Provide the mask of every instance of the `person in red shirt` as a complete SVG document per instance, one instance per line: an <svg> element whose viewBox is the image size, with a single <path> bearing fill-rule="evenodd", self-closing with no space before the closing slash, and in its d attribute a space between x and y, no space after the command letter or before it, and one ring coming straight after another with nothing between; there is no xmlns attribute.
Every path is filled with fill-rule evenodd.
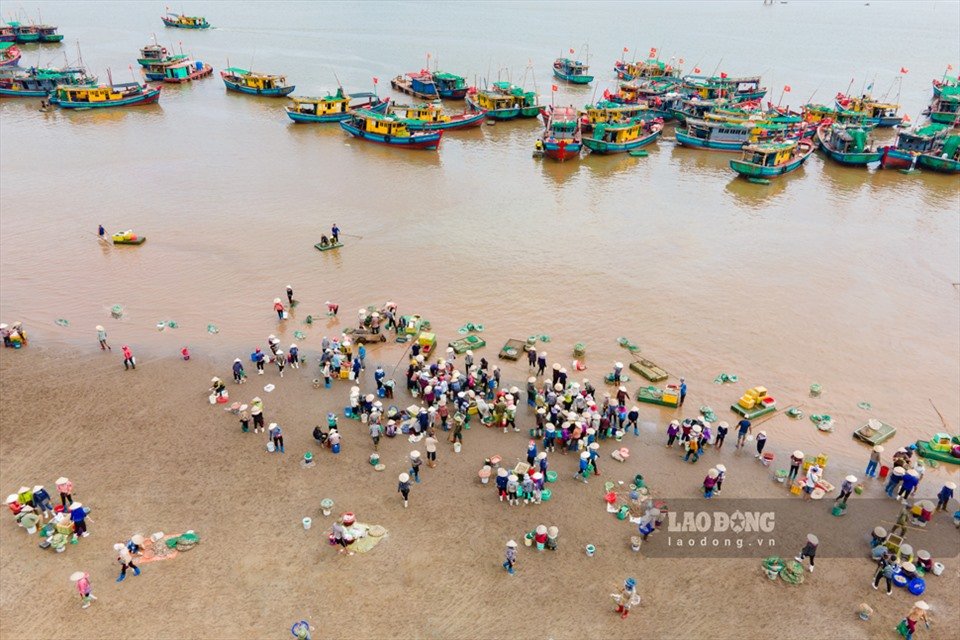
<svg viewBox="0 0 960 640"><path fill-rule="evenodd" d="M135 360L130 349L127 345L122 345L122 353L124 358L123 362L125 370L129 370L130 368L135 369Z"/></svg>

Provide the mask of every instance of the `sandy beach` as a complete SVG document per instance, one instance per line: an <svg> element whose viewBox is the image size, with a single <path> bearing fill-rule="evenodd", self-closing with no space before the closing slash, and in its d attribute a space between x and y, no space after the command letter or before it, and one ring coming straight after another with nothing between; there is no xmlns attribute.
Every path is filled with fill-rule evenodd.
<svg viewBox="0 0 960 640"><path fill-rule="evenodd" d="M64 473L76 483L76 497L92 508L90 536L61 554L41 550L7 517L2 518L0 554L2 633L5 637L283 638L295 620L310 619L322 638L506 638L520 633L539 638L743 638L778 629L816 628L824 638L887 638L915 598L898 588L891 598L869 588L875 566L865 557L844 559L822 558L799 588L769 582L760 569L761 552L753 559L684 559L651 557L665 538L656 533L639 554L628 547L636 527L605 513L600 478L586 485L571 479L576 457L551 454L551 467L561 475L549 504L509 507L476 478L484 457L522 458L528 436L475 427L467 431L460 455L442 438L437 469L425 469L404 511L395 482L413 445L400 437L380 443L385 472L376 473L366 460L372 449L364 426L341 419L345 447L339 456L318 448L309 433L328 411L342 411L349 388L345 381L326 391L312 388L312 366L289 373L280 381L274 370L241 386L229 384L232 399L265 398L265 417L284 426L286 454L267 453L263 434L241 433L236 417L205 400L209 377L228 368L229 361L179 361L142 355L137 371L124 372L117 355L87 349L65 352L31 347L26 351L1 353L0 469L4 488L46 482ZM676 452L665 451L660 425L626 441L633 454L624 465L606 459L602 479L630 481L640 471L655 495L696 498L707 464L723 459L730 475L722 499L785 496L767 468L731 450L710 453L697 465L683 464ZM117 585L113 544L137 532L181 533L189 528L201 534L201 545L171 560L144 565L142 575ZM371 552L340 556L325 540L332 520L319 514L320 499L335 499L334 512L353 511L360 521L385 526L389 534ZM955 599L960 583L957 558L951 558L943 575L929 580L924 598L934 609L930 638L952 638L959 623ZM520 546L517 574L510 577L501 568L504 540L517 539L541 522L560 527L559 550L553 554ZM615 616L610 596L628 574L637 578L643 603L626 621ZM67 577L78 568L89 572L99 601L83 611ZM831 514L826 500L811 504L811 528ZM863 601L876 609L870 622L859 621L854 610ZM40 601L56 613L34 615L26 604ZM298 463L306 450L315 452L317 463L308 469ZM839 461L828 476L859 471ZM800 537L779 555L793 556L802 544ZM893 501L878 520L896 516ZM598 547L594 558L583 553L586 543ZM267 381L278 385L272 394L260 390ZM300 524L305 515L315 520L309 531ZM941 513L935 526L953 527ZM881 491L875 480L864 495ZM921 488L935 493L937 479ZM524 406L520 423L531 422Z"/></svg>

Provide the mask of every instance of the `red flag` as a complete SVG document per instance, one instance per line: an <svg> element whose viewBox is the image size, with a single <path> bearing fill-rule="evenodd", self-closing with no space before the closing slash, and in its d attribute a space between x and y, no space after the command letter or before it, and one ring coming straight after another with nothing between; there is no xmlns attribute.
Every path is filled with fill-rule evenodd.
<svg viewBox="0 0 960 640"><path fill-rule="evenodd" d="M572 48L570 48L569 51L570 54L574 54L574 49Z"/></svg>
<svg viewBox="0 0 960 640"><path fill-rule="evenodd" d="M554 84L555 85L551 85L552 92L556 92L559 90L558 86Z"/></svg>
<svg viewBox="0 0 960 640"><path fill-rule="evenodd" d="M695 67L693 70L695 74L699 74L701 73L701 69L699 67Z"/></svg>
<svg viewBox="0 0 960 640"><path fill-rule="evenodd" d="M678 62L680 65L684 64L685 60L683 58L679 58Z"/></svg>
<svg viewBox="0 0 960 640"><path fill-rule="evenodd" d="M908 73L908 69L905 67L901 67L900 69L900 73L902 74L906 74Z"/></svg>
<svg viewBox="0 0 960 640"><path fill-rule="evenodd" d="M908 114L904 114L903 119L904 122L910 122L911 120Z"/></svg>
<svg viewBox="0 0 960 640"><path fill-rule="evenodd" d="M791 88L790 85L785 85L784 88L784 92L791 92Z"/></svg>
<svg viewBox="0 0 960 640"><path fill-rule="evenodd" d="M377 85L379 81L377 77L373 77L373 84Z"/></svg>
<svg viewBox="0 0 960 640"><path fill-rule="evenodd" d="M722 78L720 79L725 79L728 77L726 72L721 72L720 77Z"/></svg>
<svg viewBox="0 0 960 640"><path fill-rule="evenodd" d="M651 48L649 52L650 57L656 57L657 53L657 49L655 48Z"/></svg>
<svg viewBox="0 0 960 640"><path fill-rule="evenodd" d="M629 52L629 49L627 47L623 47L623 52L625 53Z"/></svg>
<svg viewBox="0 0 960 640"><path fill-rule="evenodd" d="M948 64L947 66L947 70L953 70L953 68L952 64Z"/></svg>

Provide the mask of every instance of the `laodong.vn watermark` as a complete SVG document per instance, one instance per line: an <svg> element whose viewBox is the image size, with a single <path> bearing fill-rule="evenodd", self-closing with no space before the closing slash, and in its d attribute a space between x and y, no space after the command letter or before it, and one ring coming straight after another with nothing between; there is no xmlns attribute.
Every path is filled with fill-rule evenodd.
<svg viewBox="0 0 960 640"><path fill-rule="evenodd" d="M664 529L667 547L710 550L729 549L741 550L748 546L772 550L778 545L775 535L776 515L774 511L745 511L737 510L732 512L712 510L680 511L667 511Z"/></svg>

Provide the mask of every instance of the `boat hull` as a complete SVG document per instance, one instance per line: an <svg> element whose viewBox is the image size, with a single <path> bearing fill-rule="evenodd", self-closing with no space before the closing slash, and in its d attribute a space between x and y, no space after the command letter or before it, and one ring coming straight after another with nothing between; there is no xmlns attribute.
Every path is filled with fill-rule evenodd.
<svg viewBox="0 0 960 640"><path fill-rule="evenodd" d="M520 108L516 107L506 108L502 109L484 110L474 101L467 97L466 100L472 110L483 112L488 119L497 120L509 120L514 119L520 116Z"/></svg>
<svg viewBox="0 0 960 640"><path fill-rule="evenodd" d="M363 131L346 121L340 121L339 124L346 133L352 136L366 141L400 148L434 150L438 148L444 131L433 131L407 136L387 136Z"/></svg>
<svg viewBox="0 0 960 640"><path fill-rule="evenodd" d="M295 122L300 123L330 123L342 121L351 117L351 112L319 115L301 113L286 107L285 109L289 118ZM381 100L377 104L370 106L364 104L356 107L379 113L384 113L389 105L389 100Z"/></svg>
<svg viewBox="0 0 960 640"><path fill-rule="evenodd" d="M837 163L849 166L865 166L871 163L880 161L883 154L882 152L857 152L851 153L841 152L825 144L818 131L816 137L816 142L821 150Z"/></svg>
<svg viewBox="0 0 960 640"><path fill-rule="evenodd" d="M888 169L909 169L913 167L916 161L916 154L893 147L888 146L883 149L880 161L880 167Z"/></svg>
<svg viewBox="0 0 960 640"><path fill-rule="evenodd" d="M935 123L950 125L956 127L960 124L960 112L948 113L950 112L931 112L929 115L930 120Z"/></svg>
<svg viewBox="0 0 960 640"><path fill-rule="evenodd" d="M552 159L563 162L569 159L578 158L583 146L581 142L568 142L562 145L557 142L548 142L543 145L544 155Z"/></svg>
<svg viewBox="0 0 960 640"><path fill-rule="evenodd" d="M11 97L44 97L52 93L54 91L38 90L19 90L0 87L0 96Z"/></svg>
<svg viewBox="0 0 960 640"><path fill-rule="evenodd" d="M66 109L81 109L104 108L147 105L158 102L161 92L159 88L146 91L140 95L120 100L100 103L78 102L65 102L51 98L51 103Z"/></svg>
<svg viewBox="0 0 960 640"><path fill-rule="evenodd" d="M688 147L693 148L727 152L738 152L742 150L744 142L729 142L705 140L692 136L681 130L676 130L676 140L678 144Z"/></svg>
<svg viewBox="0 0 960 640"><path fill-rule="evenodd" d="M18 34L16 37L16 42L21 43L34 43L40 41L40 34Z"/></svg>
<svg viewBox="0 0 960 640"><path fill-rule="evenodd" d="M925 169L940 173L953 174L960 173L960 161L930 155L922 154L917 159L918 164Z"/></svg>
<svg viewBox="0 0 960 640"><path fill-rule="evenodd" d="M470 128L480 126L486 117L486 112L472 112L464 114L459 114L453 117L458 119L447 122L430 122L413 120L407 121L407 128L412 131L454 130Z"/></svg>
<svg viewBox="0 0 960 640"><path fill-rule="evenodd" d="M629 142L621 144L610 143L600 140L589 138L584 138L584 144L591 152L603 155L627 152L639 149L650 144L660 137L662 130L660 130Z"/></svg>
<svg viewBox="0 0 960 640"><path fill-rule="evenodd" d="M60 34L55 34L51 35L40 35L40 42L45 43L54 43L62 41L64 39L64 35Z"/></svg>
<svg viewBox="0 0 960 640"><path fill-rule="evenodd" d="M554 68L553 72L554 76L566 82L574 84L583 85L591 83L594 79L594 76L590 75L574 75L566 74Z"/></svg>
<svg viewBox="0 0 960 640"><path fill-rule="evenodd" d="M213 67L209 66L205 66L200 69L193 72L186 77L180 78L167 77L165 76L162 78L164 82L176 84L182 84L211 75L213 71Z"/></svg>
<svg viewBox="0 0 960 640"><path fill-rule="evenodd" d="M956 465L960 465L960 458L954 456L948 451L940 451L932 448L929 441L921 440L917 440L916 445L918 455L925 458Z"/></svg>
<svg viewBox="0 0 960 640"><path fill-rule="evenodd" d="M466 87L461 89L440 89L439 94L442 99L457 100L464 99L468 90Z"/></svg>
<svg viewBox="0 0 960 640"><path fill-rule="evenodd" d="M256 95L266 97L283 97L288 95L296 89L294 85L272 89L262 90L249 88L223 78L224 84L228 90L251 95Z"/></svg>

